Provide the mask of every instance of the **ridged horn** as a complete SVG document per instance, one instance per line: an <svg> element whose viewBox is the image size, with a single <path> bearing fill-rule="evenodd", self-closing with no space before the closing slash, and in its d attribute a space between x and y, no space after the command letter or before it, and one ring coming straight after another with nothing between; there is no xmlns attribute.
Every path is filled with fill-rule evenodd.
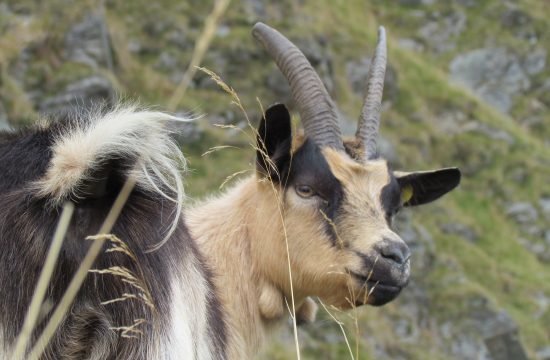
<svg viewBox="0 0 550 360"><path fill-rule="evenodd" d="M255 24L252 30L252 34L263 46L276 63L278 67L289 83L292 95L299 112L306 136L316 143L320 147L328 146L340 150L344 150L340 127L336 107L319 77L302 52L291 42L276 30L260 22Z"/></svg>
<svg viewBox="0 0 550 360"><path fill-rule="evenodd" d="M362 109L356 134L356 139L360 143L364 150L364 160L372 159L378 156L377 141L379 128L381 108L385 75L387 59L387 50L385 29L381 26L378 31L378 43L371 64L368 77L367 94Z"/></svg>

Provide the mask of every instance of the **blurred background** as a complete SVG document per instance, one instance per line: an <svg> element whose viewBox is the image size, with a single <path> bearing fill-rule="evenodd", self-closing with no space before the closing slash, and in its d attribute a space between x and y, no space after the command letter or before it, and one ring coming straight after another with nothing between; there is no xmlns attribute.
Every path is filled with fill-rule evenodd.
<svg viewBox="0 0 550 360"><path fill-rule="evenodd" d="M219 191L220 185L236 171L252 169L254 153L249 144L248 119L255 125L264 106L283 101L293 109L288 84L262 49L254 41L249 33L255 21L262 21L280 30L299 46L317 70L340 109L345 133L353 134L364 95L366 78L379 24L388 32L389 67L386 75L381 150L396 170L418 170L457 165L464 172L461 186L441 200L419 209L402 211L396 225L413 251L413 277L409 286L396 301L382 308L362 308L346 314L331 310L338 323L321 308L319 321L299 329L302 359L550 359L550 21L550 2L546 0L345 0L261 0L223 1L189 0L77 1L62 0L40 1L21 0L0 2L0 128L25 126L42 117L102 101L112 102L120 97L163 110L203 116L179 129L179 138L191 169L187 177L187 192L192 200ZM284 326L259 358L270 359L296 359L290 327ZM246 116L206 73L185 71L196 64L214 71L239 94ZM230 146L203 156L212 146Z"/></svg>

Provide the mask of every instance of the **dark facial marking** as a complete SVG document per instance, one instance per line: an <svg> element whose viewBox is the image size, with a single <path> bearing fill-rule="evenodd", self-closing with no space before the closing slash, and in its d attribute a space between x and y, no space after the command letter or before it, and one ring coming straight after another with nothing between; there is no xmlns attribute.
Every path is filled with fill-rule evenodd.
<svg viewBox="0 0 550 360"><path fill-rule="evenodd" d="M330 221L327 221L326 230L335 244L337 239L334 227L335 220L340 209L344 197L344 193L342 185L338 179L333 175L327 162L321 152L320 148L312 142L306 139L304 143L295 153L292 159L290 168L288 171L288 181L285 187L290 191L294 191L294 187L298 185L306 185L310 186L318 197L323 200L323 204L320 209Z"/></svg>
<svg viewBox="0 0 550 360"><path fill-rule="evenodd" d="M399 184L394 175L390 173L390 182L382 188L380 197L381 203L386 215L388 222L392 216L399 210L401 193Z"/></svg>

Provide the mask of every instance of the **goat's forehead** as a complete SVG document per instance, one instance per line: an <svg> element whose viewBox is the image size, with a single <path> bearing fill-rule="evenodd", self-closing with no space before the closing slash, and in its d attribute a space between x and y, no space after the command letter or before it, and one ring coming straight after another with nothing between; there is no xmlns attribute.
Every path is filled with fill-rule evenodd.
<svg viewBox="0 0 550 360"><path fill-rule="evenodd" d="M362 190L376 191L381 189L391 183L393 177L385 159L379 159L368 161L364 163L359 163L343 152L337 151L328 148L323 150L324 156L334 176L346 187L357 190L364 189Z"/></svg>

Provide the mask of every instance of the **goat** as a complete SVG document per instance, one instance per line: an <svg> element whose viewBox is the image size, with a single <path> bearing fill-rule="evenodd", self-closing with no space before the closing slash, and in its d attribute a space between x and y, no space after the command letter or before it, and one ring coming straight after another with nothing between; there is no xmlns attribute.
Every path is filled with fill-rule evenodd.
<svg viewBox="0 0 550 360"><path fill-rule="evenodd" d="M180 170L184 161L176 144L170 139L165 123L177 119L164 113L122 108L77 116L17 133L0 133L0 248L0 343L8 359L23 323L63 202L71 201L76 207L48 292L40 324L31 336L35 342L79 265L90 246L84 239L97 231L128 177L137 182L109 236L125 246L108 243L94 264L94 273L89 274L42 356L46 359L241 359L255 356L269 330L286 318L287 303L299 322L312 322L317 308L311 296L343 309L364 305L380 306L396 298L408 282L410 271L410 252L404 241L391 229L391 219L402 206L414 206L433 201L459 185L460 173L456 168L407 173L392 171L378 153L376 147L386 61L385 31L381 27L368 81L368 91L354 139L342 139L336 106L306 58L287 38L261 22L253 27L253 36L262 43L289 83L305 132L293 136L289 111L282 103L266 109L257 131L256 173L219 196L182 211L183 188ZM119 329L134 330L135 340ZM116 276L122 270L133 277Z"/></svg>

